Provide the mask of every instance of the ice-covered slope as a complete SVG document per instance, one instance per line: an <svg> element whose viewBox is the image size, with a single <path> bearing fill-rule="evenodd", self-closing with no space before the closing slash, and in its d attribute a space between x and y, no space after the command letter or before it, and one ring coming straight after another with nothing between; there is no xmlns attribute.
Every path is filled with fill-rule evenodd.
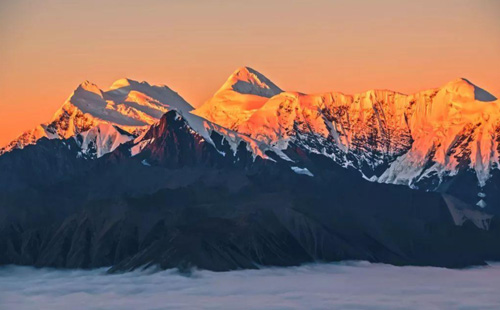
<svg viewBox="0 0 500 310"><path fill-rule="evenodd" d="M238 131L248 135L258 140L262 140L285 151L291 143L309 151L330 157L340 164L346 167L351 166L361 170L367 178L373 176L379 167L383 167L389 161L406 152L411 145L411 134L406 122L406 113L405 104L407 100L406 96L395 92L384 90L375 90L355 95L345 95L341 93L329 93L313 95L309 95L293 92L285 92L273 97L260 109L238 127Z"/></svg>
<svg viewBox="0 0 500 310"><path fill-rule="evenodd" d="M86 81L79 85L76 89L64 103L49 122L39 125L34 129L24 133L0 150L0 154L16 148L22 148L28 144L32 144L42 137L55 138L68 138L87 131L101 124L108 124L116 126L132 134L136 135L143 131L151 124L159 120L164 113L173 109L187 112L193 109L183 98L166 86L153 86L145 82L139 82L128 79L119 79L106 91L102 91L96 84Z"/></svg>
<svg viewBox="0 0 500 310"><path fill-rule="evenodd" d="M213 122L230 129L236 128L239 124L247 119L255 111L261 107L269 98L282 92L280 88L263 75L255 70L248 67L242 67L235 71L215 94L214 96L193 112L193 113Z"/></svg>
<svg viewBox="0 0 500 310"><path fill-rule="evenodd" d="M81 149L81 155L90 158L98 158L116 149L120 145L134 139L135 136L125 131L114 125L107 123L101 123L87 131L76 135L74 138Z"/></svg>
<svg viewBox="0 0 500 310"><path fill-rule="evenodd" d="M349 96L338 92L310 95L294 92L283 92L271 98L235 128L239 132L283 150L297 146L309 152L325 155L343 166L357 169L367 178L373 181L405 185L428 190L438 190L449 178L462 173L471 174L478 186L475 190L483 199L482 189L490 178L492 169L499 169L500 113L500 103L494 96L465 79L460 78L450 82L442 87L408 95L386 90L373 90ZM484 206L484 200L479 205Z"/></svg>
<svg viewBox="0 0 500 310"><path fill-rule="evenodd" d="M500 119L500 102L490 94L481 89L464 79L458 79L437 90L430 104L421 103L414 106L408 106L412 111L408 124L414 141L410 150L405 154L397 159L379 179L381 182L412 185L428 177L437 176L441 181L444 177L456 175L462 169L470 169L475 172L480 186L484 186L489 178L491 169L498 169L499 159Z"/></svg>
<svg viewBox="0 0 500 310"><path fill-rule="evenodd" d="M210 100L194 112L218 124L232 129L278 149L285 150L290 147L298 147L311 153L321 154L331 158L342 166L359 170L364 177L373 181L407 185L428 190L438 190L450 178L462 173L475 180L472 184L476 184L481 199L485 195L481 191L491 177L491 171L499 169L500 113L500 102L491 94L461 77L441 87L408 95L388 90L372 90L352 95L336 92L313 94L273 90L268 79L258 75L253 77L254 69L243 68L236 71ZM253 81L248 83L240 82L248 88L234 87L241 81Z"/></svg>

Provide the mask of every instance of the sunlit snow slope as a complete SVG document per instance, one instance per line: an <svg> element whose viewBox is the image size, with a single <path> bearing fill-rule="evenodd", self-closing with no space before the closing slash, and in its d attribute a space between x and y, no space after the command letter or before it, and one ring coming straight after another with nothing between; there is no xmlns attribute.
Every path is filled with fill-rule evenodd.
<svg viewBox="0 0 500 310"><path fill-rule="evenodd" d="M248 67L243 67L236 70L227 80L211 99L194 111L194 114L201 116L208 120L225 127L231 129L237 128L240 124L248 119L255 111L263 106L269 98L282 92L282 90L268 79L260 73Z"/></svg>

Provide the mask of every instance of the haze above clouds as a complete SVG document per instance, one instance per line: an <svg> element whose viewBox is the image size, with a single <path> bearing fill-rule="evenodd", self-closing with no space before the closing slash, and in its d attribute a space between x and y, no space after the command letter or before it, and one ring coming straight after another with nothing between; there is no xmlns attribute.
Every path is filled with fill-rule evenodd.
<svg viewBox="0 0 500 310"><path fill-rule="evenodd" d="M0 268L0 308L6 310L14 309L19 310L39 309L64 310L70 305L72 310L87 309L301 309L488 309L498 309L500 298L498 291L500 284L500 265L460 270L426 267L400 267L362 262L348 262L337 264L318 264L289 268L271 268L220 273L194 270L190 276L182 275L174 270L154 272L133 272L116 275L105 275L105 269L86 271L70 271L11 266Z"/></svg>

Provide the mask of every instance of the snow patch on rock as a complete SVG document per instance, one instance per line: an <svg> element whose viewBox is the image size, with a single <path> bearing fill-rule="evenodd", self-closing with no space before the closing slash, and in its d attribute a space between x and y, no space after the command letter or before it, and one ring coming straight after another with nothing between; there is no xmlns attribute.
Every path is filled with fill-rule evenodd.
<svg viewBox="0 0 500 310"><path fill-rule="evenodd" d="M295 173L305 175L312 177L314 177L314 175L306 168L301 168L296 166L292 166L291 168Z"/></svg>

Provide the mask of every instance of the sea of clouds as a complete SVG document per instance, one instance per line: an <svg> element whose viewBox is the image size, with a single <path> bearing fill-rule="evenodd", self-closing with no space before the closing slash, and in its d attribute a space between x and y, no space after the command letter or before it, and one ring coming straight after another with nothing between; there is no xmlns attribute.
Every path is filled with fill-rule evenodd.
<svg viewBox="0 0 500 310"><path fill-rule="evenodd" d="M160 271L141 271L109 275L102 269L88 271L78 270L37 269L17 266L0 267L0 309L5 310L45 309L49 310L110 309L300 309L382 309L464 309L500 309L500 264L493 264L489 266L458 270L428 267L401 267L363 262L345 262L333 264L315 264L296 267L224 272L215 272L195 270L189 275L181 274L174 270Z"/></svg>

